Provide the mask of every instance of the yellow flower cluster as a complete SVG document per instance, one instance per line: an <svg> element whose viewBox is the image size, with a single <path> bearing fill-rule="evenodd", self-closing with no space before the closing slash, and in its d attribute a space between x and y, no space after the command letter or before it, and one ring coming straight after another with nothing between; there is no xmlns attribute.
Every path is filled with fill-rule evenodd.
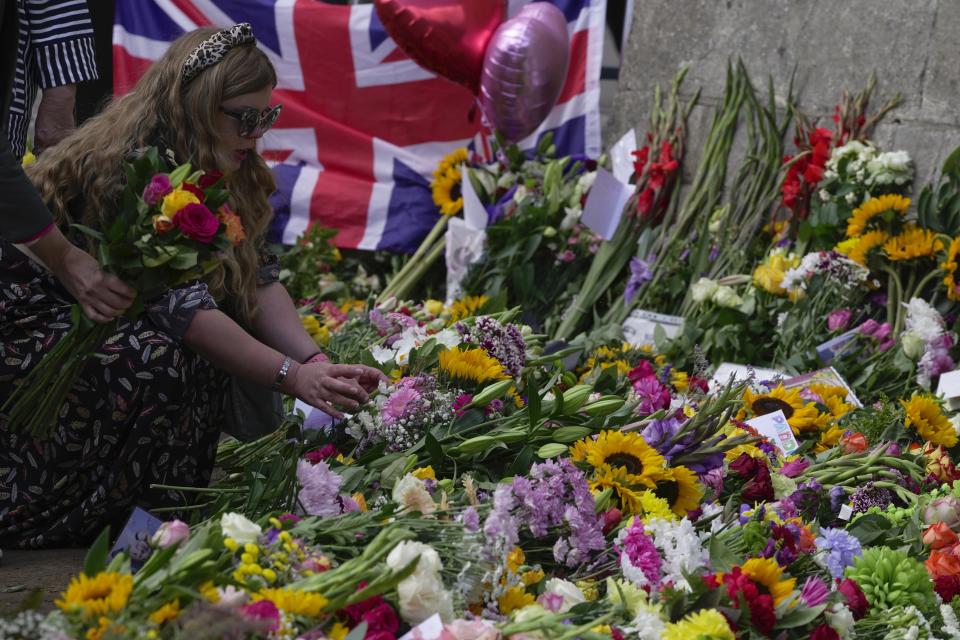
<svg viewBox="0 0 960 640"><path fill-rule="evenodd" d="M448 310L450 316L449 323L450 325L476 315L480 310L489 301L488 296L480 296L468 296L457 300L453 302Z"/></svg>
<svg viewBox="0 0 960 640"><path fill-rule="evenodd" d="M450 377L460 381L473 382L479 384L488 381L506 379L507 377L503 370L503 366L494 358L486 353L482 348L476 348L463 350L455 348L440 353L438 357L440 370Z"/></svg>
<svg viewBox="0 0 960 640"><path fill-rule="evenodd" d="M846 236L850 238L861 236L867 231L872 222L879 218L886 222L890 222L898 216L902 218L908 210L911 203L910 199L897 195L884 195L871 199L853 211L847 225Z"/></svg>
<svg viewBox="0 0 960 640"><path fill-rule="evenodd" d="M935 233L929 230L919 228L912 224L908 224L900 234L891 238L884 243L883 249L888 259L892 261L905 261L920 258L934 257L944 249L942 242Z"/></svg>
<svg viewBox="0 0 960 640"><path fill-rule="evenodd" d="M953 239L948 249L946 259L939 266L944 273L943 282L946 288L946 293L949 300L956 301L960 301L960 289L957 282L956 275L958 264L958 254L960 254L960 237Z"/></svg>
<svg viewBox="0 0 960 640"><path fill-rule="evenodd" d="M330 329L325 325L321 325L316 316L312 315L301 316L301 320L304 328L319 346L325 346L329 344L330 336Z"/></svg>
<svg viewBox="0 0 960 640"><path fill-rule="evenodd" d="M950 448L956 445L958 441L957 433L950 421L943 413L940 405L935 397L925 394L915 394L907 401L901 399L906 415L905 425L909 428L913 428L921 438L934 445Z"/></svg>
<svg viewBox="0 0 960 640"><path fill-rule="evenodd" d="M460 168L462 164L468 160L468 154L466 148L459 148L444 157L433 174L433 181L431 185L433 201L443 215L451 216L460 212L463 207L463 198L461 188L463 178Z"/></svg>
<svg viewBox="0 0 960 640"><path fill-rule="evenodd" d="M696 509L703 494L703 490L695 474L684 466L668 467L665 459L636 432L602 431L596 439L589 437L577 442L570 448L571 458L574 462L591 469L591 490L598 491L611 489L616 493L624 513L642 515L646 521L653 518L673 519L687 515L688 511Z"/></svg>
<svg viewBox="0 0 960 640"><path fill-rule="evenodd" d="M321 595L302 590L285 588L280 589L266 588L253 595L253 601L267 600L271 602L280 610L292 615L315 618L320 616L329 601Z"/></svg>
<svg viewBox="0 0 960 640"><path fill-rule="evenodd" d="M661 640L734 640L735 636L723 614L715 609L704 609L688 615L678 622L669 624L660 636Z"/></svg>
<svg viewBox="0 0 960 640"><path fill-rule="evenodd" d="M303 565L308 558L304 547L294 539L288 531L281 531L277 537L279 543L263 549L252 543L247 543L241 547L237 542L230 538L224 539L224 545L233 552L240 552L240 563L233 573L233 577L239 584L259 586L271 585L289 576L294 567ZM325 558L309 557L313 565L320 565L325 569L330 567L330 561ZM311 575L315 572L309 568L300 568L299 573L303 575ZM280 528L281 524L278 519L272 518L270 523L276 528Z"/></svg>
<svg viewBox="0 0 960 640"><path fill-rule="evenodd" d="M771 252L761 264L753 271L753 282L759 288L776 296L783 296L788 293L781 285L787 271L799 265L800 258L781 249L777 249Z"/></svg>
<svg viewBox="0 0 960 640"><path fill-rule="evenodd" d="M56 605L65 612L80 612L86 617L98 617L121 611L127 605L133 586L133 577L129 574L123 574L115 572L102 572L92 577L82 574L72 577L67 589L62 595L62 599L55 601Z"/></svg>

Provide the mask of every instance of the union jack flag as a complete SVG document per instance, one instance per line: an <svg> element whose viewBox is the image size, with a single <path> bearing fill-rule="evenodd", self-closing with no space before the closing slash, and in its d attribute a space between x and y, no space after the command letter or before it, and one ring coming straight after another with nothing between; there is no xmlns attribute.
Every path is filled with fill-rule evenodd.
<svg viewBox="0 0 960 640"><path fill-rule="evenodd" d="M278 124L263 139L261 152L273 165L279 188L273 199L275 214L270 240L291 244L314 222L340 230L336 240L339 247L412 252L438 218L429 187L430 175L442 157L457 147L469 145L479 157L489 158L489 144L470 92L417 66L390 39L371 5L339 6L313 0L125 0L116 4L113 44L114 86L117 96L129 91L150 64L182 33L203 26L251 22L259 45L276 66L279 81L273 98L285 106ZM540 130L521 143L521 148L532 149L543 134L553 130L559 153L598 156L600 151L599 85L606 0L551 0L567 17L571 43L571 63L566 84L557 105ZM526 0L509 0L511 16L522 7Z"/></svg>

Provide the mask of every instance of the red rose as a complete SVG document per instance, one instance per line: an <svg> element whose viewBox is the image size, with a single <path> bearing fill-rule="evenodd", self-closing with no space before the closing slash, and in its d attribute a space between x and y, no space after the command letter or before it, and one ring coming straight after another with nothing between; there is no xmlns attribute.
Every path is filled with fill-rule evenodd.
<svg viewBox="0 0 960 640"><path fill-rule="evenodd" d="M858 620L862 618L867 614L869 607L866 597L862 590L854 580L848 578L838 583L837 590L845 596L848 606L854 614L854 618Z"/></svg>
<svg viewBox="0 0 960 640"><path fill-rule="evenodd" d="M742 497L747 503L754 503L764 501L772 501L774 498L774 490L772 485L772 481L768 467L764 463L759 463L756 468L755 475L744 485Z"/></svg>
<svg viewBox="0 0 960 640"><path fill-rule="evenodd" d="M177 212L173 219L174 225L178 227L183 234L192 239L208 245L216 235L220 225L219 219L205 206L197 203L190 203Z"/></svg>
<svg viewBox="0 0 960 640"><path fill-rule="evenodd" d="M206 189L212 186L224 177L220 171L210 171L212 172L207 172L201 175L198 180L198 186L202 189Z"/></svg>
<svg viewBox="0 0 960 640"><path fill-rule="evenodd" d="M934 580L934 588L937 594L940 596L944 603L950 603L954 597L960 595L960 576L952 575L937 576Z"/></svg>
<svg viewBox="0 0 960 640"><path fill-rule="evenodd" d="M776 615L774 609L772 596L768 595L761 595L748 602L752 627L764 635L769 635L776 623Z"/></svg>
<svg viewBox="0 0 960 640"><path fill-rule="evenodd" d="M180 189L192 193L203 203L205 196L203 189L192 183L183 182L180 186Z"/></svg>
<svg viewBox="0 0 960 640"><path fill-rule="evenodd" d="M810 640L839 640L839 633L827 624L821 624L812 631L810 638Z"/></svg>
<svg viewBox="0 0 960 640"><path fill-rule="evenodd" d="M391 636L399 630L399 621L396 614L391 606L385 602L381 602L378 606L367 611L363 614L362 619L368 623L368 628L370 632L377 632L390 634Z"/></svg>

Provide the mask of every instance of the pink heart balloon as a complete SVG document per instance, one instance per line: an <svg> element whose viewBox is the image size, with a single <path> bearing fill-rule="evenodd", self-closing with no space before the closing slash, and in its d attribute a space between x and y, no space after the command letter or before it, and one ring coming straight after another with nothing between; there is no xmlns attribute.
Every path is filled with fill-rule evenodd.
<svg viewBox="0 0 960 640"><path fill-rule="evenodd" d="M481 77L480 94L481 107L490 123L509 142L517 142L534 132L546 118L555 104L565 83L569 61L569 40L565 15L555 6L546 2L536 2L525 6L518 15L502 24L497 30L488 46Z"/></svg>
<svg viewBox="0 0 960 640"><path fill-rule="evenodd" d="M496 29L504 21L506 9L504 0L375 0L375 9L389 35L405 53L421 66L468 88L475 94L478 90L486 49Z"/></svg>

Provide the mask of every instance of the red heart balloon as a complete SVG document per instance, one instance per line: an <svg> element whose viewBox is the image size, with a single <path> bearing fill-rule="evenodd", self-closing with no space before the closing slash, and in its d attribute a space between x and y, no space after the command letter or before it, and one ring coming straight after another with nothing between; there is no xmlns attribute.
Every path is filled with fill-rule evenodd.
<svg viewBox="0 0 960 640"><path fill-rule="evenodd" d="M375 9L387 32L402 50L421 66L441 76L465 86L477 94L486 50L497 27L503 22L506 12L505 0L375 0Z"/></svg>

